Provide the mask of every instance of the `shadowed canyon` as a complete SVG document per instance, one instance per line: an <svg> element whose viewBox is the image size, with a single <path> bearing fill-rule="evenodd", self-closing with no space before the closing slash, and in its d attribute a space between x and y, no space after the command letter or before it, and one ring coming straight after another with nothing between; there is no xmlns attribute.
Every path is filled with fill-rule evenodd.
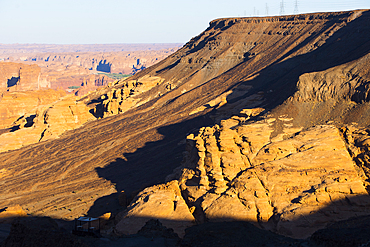
<svg viewBox="0 0 370 247"><path fill-rule="evenodd" d="M115 80L95 90L76 96L61 90L30 91L20 78L20 85L25 88L3 93L0 103L5 108L12 101L19 109L12 112L1 110L0 151L0 210L0 219L27 215L38 220L50 217L66 223L83 215L96 217L112 213L101 233L116 240L110 240L112 245L130 236L137 236L137 240L151 239L159 246L245 246L246 241L252 246L370 246L369 226L370 204L369 187L370 165L370 95L370 10L356 10L345 12L320 13L273 17L216 19L212 21L207 29L167 57L127 78ZM10 246L16 242L16 235L22 225L18 218L3 246ZM95 65L114 72L107 55L106 61ZM30 69L40 71L40 68L30 62L19 71ZM21 94L31 99L24 105L16 103ZM109 246L99 242L90 246ZM81 57L91 67L91 61ZM71 59L72 54L61 59ZM117 59L124 54L117 53Z"/></svg>

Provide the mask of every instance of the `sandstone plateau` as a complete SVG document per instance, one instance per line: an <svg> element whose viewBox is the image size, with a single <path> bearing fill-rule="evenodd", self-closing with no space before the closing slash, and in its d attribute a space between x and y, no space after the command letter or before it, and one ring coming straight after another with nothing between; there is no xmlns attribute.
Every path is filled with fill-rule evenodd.
<svg viewBox="0 0 370 247"><path fill-rule="evenodd" d="M207 29L165 59L128 78L114 82L79 98L65 97L33 115L33 127L21 127L0 134L1 139L35 136L35 140L40 137L34 130L43 129L42 138L30 145L24 143L10 151L0 153L0 174L1 180L0 209L19 205L28 214L71 220L82 215L98 216L112 211L113 225L107 232L120 236L146 231L153 224L160 228L172 229L181 239L179 246L209 246L207 243L243 246L238 241L254 241L254 236L240 229L271 239L276 247L294 243L333 246L356 246L370 243L370 239L360 227L367 229L370 202L369 189L370 163L370 115L369 92L370 70L370 10L356 10L346 12L309 14L258 18L226 18L212 21ZM57 113L61 106L71 109L69 117L61 119ZM226 239L220 231L221 227L238 239ZM346 240L338 235L342 232L352 233Z"/></svg>

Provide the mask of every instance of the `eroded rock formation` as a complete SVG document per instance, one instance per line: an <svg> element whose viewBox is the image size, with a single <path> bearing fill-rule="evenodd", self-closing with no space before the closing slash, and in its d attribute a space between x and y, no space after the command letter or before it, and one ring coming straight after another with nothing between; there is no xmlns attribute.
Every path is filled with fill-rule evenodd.
<svg viewBox="0 0 370 247"><path fill-rule="evenodd" d="M170 228L181 237L183 237L185 233L185 229L195 224L195 220L184 200L181 194L177 181L172 181L163 185L150 187L139 193L128 208L128 210L117 217L118 221L119 221L115 228L117 234L136 234L149 220L154 218L159 220L165 227Z"/></svg>
<svg viewBox="0 0 370 247"><path fill-rule="evenodd" d="M42 141L58 138L63 133L68 130L70 130L80 126L90 120L95 119L87 107L83 102L77 101L77 98L73 95L69 95L58 99L53 103L45 105L39 105L33 109L33 112L23 115L13 122L11 132L0 134L0 152L11 150Z"/></svg>
<svg viewBox="0 0 370 247"><path fill-rule="evenodd" d="M123 81L110 85L112 87L106 89L99 92L100 98L92 100L99 103L91 104L90 98L87 98L86 101L90 105L94 106L93 110L94 114L97 118L100 118L118 114L145 103L146 102L140 102L141 98L137 98L133 97L143 93L151 89L155 86L159 85L165 80L159 77L145 76L137 80L133 80L127 79Z"/></svg>
<svg viewBox="0 0 370 247"><path fill-rule="evenodd" d="M336 127L328 125L318 126L301 131L288 125L293 119L282 119L286 124L281 134L273 137L273 126L276 119L270 118L253 123L245 123L247 118L240 117L221 121L221 126L207 127L201 128L198 134L189 135L187 141L187 149L183 166L177 168L175 173L168 176L169 180L177 178L183 197L198 223L209 221L242 221L253 222L258 226L293 238L306 238L319 229L324 228L329 222L348 219L352 217L369 214L370 197L366 189L366 175L355 163L348 152L341 132ZM173 209L172 205L163 204L164 209L142 202L139 207L135 199L128 209L127 215L135 215L136 211L153 210L146 218L161 218L157 213ZM154 187L151 191L152 197L163 198L161 190ZM139 201L144 200L145 196L139 196Z"/></svg>
<svg viewBox="0 0 370 247"><path fill-rule="evenodd" d="M192 152L195 156L189 155L179 180L180 186L187 202L198 209L197 215L200 221L209 220L236 220L254 222L267 229L273 230L281 234L297 238L306 238L318 229L325 227L332 219L341 220L356 216L369 214L368 208L370 199L364 185L363 174L359 173L347 150L344 142L338 129L332 126L318 126L293 134L289 130L284 139L277 137L271 139L272 123L261 122L232 128L207 127L191 140Z"/></svg>
<svg viewBox="0 0 370 247"><path fill-rule="evenodd" d="M13 123L18 119L25 115L31 115L35 114L37 108L45 106L57 101L62 97L66 95L65 91L45 90L35 90L37 91L17 92L6 92L1 95L0 102L0 127L1 129L13 127ZM22 119L26 122L22 125L27 125L27 121L26 117ZM32 125L30 123L28 125Z"/></svg>
<svg viewBox="0 0 370 247"><path fill-rule="evenodd" d="M18 63L4 62L0 62L0 91L20 91L33 90L37 90L41 88L40 82L41 68L36 65L30 65Z"/></svg>

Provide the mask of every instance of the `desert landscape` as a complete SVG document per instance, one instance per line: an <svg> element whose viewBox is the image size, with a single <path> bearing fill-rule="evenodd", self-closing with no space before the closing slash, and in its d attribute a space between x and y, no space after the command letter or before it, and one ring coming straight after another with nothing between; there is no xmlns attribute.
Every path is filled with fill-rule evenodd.
<svg viewBox="0 0 370 247"><path fill-rule="evenodd" d="M101 86L107 86L109 82L134 74L160 61L181 47L181 44L135 44L89 45L55 45L17 44L0 44L0 60L1 72L0 76L1 84L1 91L13 91L36 90L45 88L58 89L62 89L71 92L74 90L76 95L80 96L96 89Z"/></svg>
<svg viewBox="0 0 370 247"><path fill-rule="evenodd" d="M74 46L0 45L0 76L2 93L0 100L0 227L3 246L66 246L370 246L370 183L370 95L370 10L347 11L264 17L222 18L211 21L208 28L181 47L177 44L155 44L147 46ZM100 239L73 235L75 220L82 216L100 218ZM131 76L111 79L111 74Z"/></svg>

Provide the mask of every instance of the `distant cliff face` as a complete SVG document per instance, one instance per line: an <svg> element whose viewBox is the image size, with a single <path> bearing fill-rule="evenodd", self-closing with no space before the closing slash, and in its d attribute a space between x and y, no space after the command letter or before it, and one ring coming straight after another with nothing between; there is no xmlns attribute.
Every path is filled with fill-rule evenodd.
<svg viewBox="0 0 370 247"><path fill-rule="evenodd" d="M5 49L6 45L0 45L0 60L8 62L14 62L32 65L38 65L41 69L41 74L38 79L39 87L57 89L62 88L66 90L70 87L75 87L80 86L87 81L91 81L91 78L94 74L98 84L88 89L80 90L80 93L95 89L99 84L106 86L109 82L113 82L115 79L105 76L105 79L98 74L103 72L117 74L134 74L162 60L178 49L179 44L172 44L172 49L170 44L162 44L152 45L148 44L146 45L122 45L117 48L106 45L106 51L101 51L97 48L100 51L94 51L94 46L90 48L82 46L75 52L66 52L58 53L59 50L68 50L68 45L67 47L55 45L53 49L43 49L41 45L19 47L16 50L17 45L9 45L8 50ZM19 76L16 72L9 71L16 76L8 82L13 85ZM39 52L46 50L50 50L55 52ZM132 51L128 50L131 47ZM113 49L113 51L108 50Z"/></svg>
<svg viewBox="0 0 370 247"><path fill-rule="evenodd" d="M18 55L18 57L13 56L11 60L19 61L22 60L25 62L37 64L50 71L57 66L60 68L65 67L86 69L95 72L99 71L100 72L114 73L131 74L133 71L133 67L137 67L139 64L145 67L148 67L162 60L179 48L175 47L170 49L156 50L130 51L102 52L67 53L40 53L28 54L28 56L24 56Z"/></svg>
<svg viewBox="0 0 370 247"><path fill-rule="evenodd" d="M167 58L127 79L112 83L81 98L57 103L60 107L51 108L37 119L42 126L50 125L50 132L45 132L50 140L16 150L0 154L4 195L0 195L0 208L17 204L27 207L27 212L69 219L88 213L97 214L109 211L109 207L118 197L117 192L125 191L134 200L117 216L115 229L118 234L134 233L145 224L145 220L153 216L182 236L185 228L197 222L235 220L252 222L257 226L295 238L303 238L329 223L369 214L368 180L370 175L369 142L370 105L369 98L370 10L358 10L338 13L322 13L262 18L231 18L212 21L207 29ZM85 122L82 127L64 133L52 141L52 119L58 119L57 109L63 109L66 120L59 118L58 124L66 122L74 128ZM18 136L16 130L2 137ZM62 106L72 109L73 114L65 110ZM21 137L28 132L23 128ZM92 114L98 120L92 121Z"/></svg>
<svg viewBox="0 0 370 247"><path fill-rule="evenodd" d="M5 91L19 91L32 90L36 90L40 88L40 82L41 68L36 65L30 65L17 63L5 62L0 62L0 90Z"/></svg>
<svg viewBox="0 0 370 247"><path fill-rule="evenodd" d="M50 90L38 90L28 91L6 92L2 93L0 100L0 129L9 128L13 127L15 121L22 119L26 122L23 125L27 124L26 117L36 114L37 108L42 107L57 101L61 98L67 94L63 91L57 91L48 89Z"/></svg>

